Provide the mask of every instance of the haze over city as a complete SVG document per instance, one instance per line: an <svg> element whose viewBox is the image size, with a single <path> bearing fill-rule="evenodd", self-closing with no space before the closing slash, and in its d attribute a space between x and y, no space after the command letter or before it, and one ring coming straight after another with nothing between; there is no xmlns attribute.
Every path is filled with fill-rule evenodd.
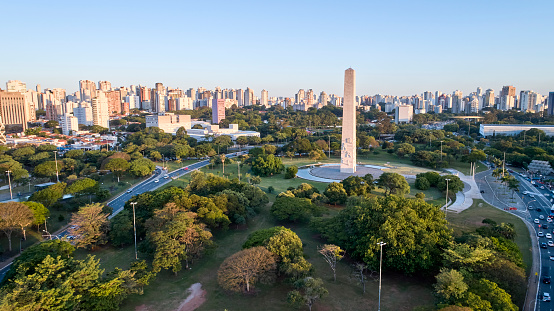
<svg viewBox="0 0 554 311"><path fill-rule="evenodd" d="M207 87L267 89L271 96L293 96L300 88L342 95L342 71L351 66L358 72L357 94L413 95L436 90L449 93L457 89L469 94L479 87L498 90L505 85L513 85L519 90L533 90L544 95L552 90L553 52L554 44L551 40L552 26L542 12L552 12L554 5L551 1L522 2L518 1L470 1L451 3L436 1L413 2L409 1L381 2L350 1L338 3L313 1L266 3L212 1L194 2L165 1L153 3L140 1L117 3L103 1L87 2L59 1L54 3L37 1L25 2L12 1L3 4L5 15L0 22L4 30L5 45L0 54L5 61L0 72L0 81L21 80L30 85L40 84L45 88L65 88L69 93L78 90L78 80L111 81L114 86L145 85L152 87L157 81L181 89Z"/></svg>

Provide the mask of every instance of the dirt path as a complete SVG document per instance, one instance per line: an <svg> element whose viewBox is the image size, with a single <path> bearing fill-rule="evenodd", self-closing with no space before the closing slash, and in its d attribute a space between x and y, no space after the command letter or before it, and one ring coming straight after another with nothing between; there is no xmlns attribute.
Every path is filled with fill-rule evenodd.
<svg viewBox="0 0 554 311"><path fill-rule="evenodd" d="M195 283L187 290L189 293L188 297L184 300L176 310L177 311L192 311L196 309L204 303L206 299L205 297L206 291L200 288L202 287L201 283Z"/></svg>

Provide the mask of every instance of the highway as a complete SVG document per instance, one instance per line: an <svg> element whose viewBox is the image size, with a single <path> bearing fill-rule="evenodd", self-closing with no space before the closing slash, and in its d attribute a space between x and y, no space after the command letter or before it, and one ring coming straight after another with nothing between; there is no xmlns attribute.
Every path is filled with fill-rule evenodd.
<svg viewBox="0 0 554 311"><path fill-rule="evenodd" d="M520 181L519 191L518 195L520 196L527 207L530 217L529 222L533 224L538 241L540 253L540 270L538 278L539 285L537 301L536 306L536 310L540 311L551 310L551 305L553 302L545 302L540 299L545 292L553 296L554 292L551 284L546 284L542 281L545 275L544 267L548 267L550 271L550 277L554 277L554 261L550 260L550 256L554 256L554 246L541 247L542 243L547 243L554 240L546 237L547 232L554 235L554 222L547 221L552 205L552 199L553 195L546 186L540 190L541 183L536 187L530 183L527 179L516 174L512 174ZM530 194L523 194L526 190ZM540 219L541 214L545 219ZM529 276L531 277L537 278L536 276Z"/></svg>
<svg viewBox="0 0 554 311"><path fill-rule="evenodd" d="M108 218L110 219L123 210L125 203L133 197L139 194L157 189L170 182L174 179L178 178L193 171L209 165L210 163L209 159L207 159L181 168L170 172L158 166L151 177L135 185L122 194L107 202L106 205L107 205L113 208L113 213ZM61 232L56 235L51 236L55 238L63 238L69 236L69 227L67 226ZM11 263L0 270L0 282L9 269ZM226 154L226 158L232 158L249 152L246 151L236 153Z"/></svg>

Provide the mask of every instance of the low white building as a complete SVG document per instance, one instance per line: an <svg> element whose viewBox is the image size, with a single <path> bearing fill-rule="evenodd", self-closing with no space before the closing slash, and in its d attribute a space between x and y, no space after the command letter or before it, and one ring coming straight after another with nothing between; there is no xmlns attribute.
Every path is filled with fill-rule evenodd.
<svg viewBox="0 0 554 311"><path fill-rule="evenodd" d="M191 115L179 115L171 113L163 112L159 113L154 115L150 115L146 116L146 127L157 127L161 129L166 133L176 134L177 130L181 127L183 127L187 130L191 128Z"/></svg>
<svg viewBox="0 0 554 311"><path fill-rule="evenodd" d="M395 108L395 122L396 124L401 123L409 123L411 122L413 118L413 114L414 110L412 105L400 105Z"/></svg>
<svg viewBox="0 0 554 311"><path fill-rule="evenodd" d="M523 131L527 131L534 128L539 130L544 131L547 136L554 136L554 125L544 125L522 124L480 124L480 134L484 137L492 136L497 135L503 135L512 136L517 135Z"/></svg>

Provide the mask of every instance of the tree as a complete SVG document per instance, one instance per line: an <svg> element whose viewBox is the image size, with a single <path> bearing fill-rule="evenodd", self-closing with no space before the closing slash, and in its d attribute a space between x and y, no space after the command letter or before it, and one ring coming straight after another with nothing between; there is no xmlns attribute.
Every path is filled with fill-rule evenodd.
<svg viewBox="0 0 554 311"><path fill-rule="evenodd" d="M271 208L272 215L280 221L302 222L308 220L310 216L316 212L316 206L312 204L310 199L304 198L291 197L283 196L278 196L273 204Z"/></svg>
<svg viewBox="0 0 554 311"><path fill-rule="evenodd" d="M311 311L313 305L318 299L322 298L328 294L328 290L323 287L323 282L320 278L307 277L294 283L298 290L294 290L288 293L287 299L289 303L294 306L298 306L303 304L307 305L310 311Z"/></svg>
<svg viewBox="0 0 554 311"><path fill-rule="evenodd" d="M417 192L419 193L416 193L415 197L418 199L420 199L424 200L425 198L425 193L421 192Z"/></svg>
<svg viewBox="0 0 554 311"><path fill-rule="evenodd" d="M401 158L408 154L409 155L414 153L415 152L415 148L413 145L406 143L402 143L395 146L395 151L399 158L400 157Z"/></svg>
<svg viewBox="0 0 554 311"><path fill-rule="evenodd" d="M32 223L34 219L33 214L30 208L25 205L21 203L15 202L10 202L6 203L0 203L0 228L5 234L8 239L9 251L12 251L12 239L11 241L12 234L16 229L20 228L25 239L26 237L25 228Z"/></svg>
<svg viewBox="0 0 554 311"><path fill-rule="evenodd" d="M324 258L331 268L333 272L334 280L336 283L336 268L337 262L341 260L344 256L344 251L338 246L331 244L325 244L324 246L318 249L318 251Z"/></svg>
<svg viewBox="0 0 554 311"><path fill-rule="evenodd" d="M348 194L350 196L364 195L373 188L373 182L372 175L368 174L368 178L370 178L369 182L364 178L357 176L350 176L340 182L343 185L344 189Z"/></svg>
<svg viewBox="0 0 554 311"><path fill-rule="evenodd" d="M456 270L452 269L442 268L440 272L436 277L437 282L434 286L436 294L437 294L443 303L454 303L463 297L469 286L464 282L464 278L462 274Z"/></svg>
<svg viewBox="0 0 554 311"><path fill-rule="evenodd" d="M80 195L87 194L91 194L95 193L98 189L98 182L92 179L88 178L82 178L75 181L67 187L66 192L72 194L76 194Z"/></svg>
<svg viewBox="0 0 554 311"><path fill-rule="evenodd" d="M514 198L515 192L516 191L518 191L519 187L519 180L512 176L510 176L510 177L508 180L508 187L511 191L512 189L512 199Z"/></svg>
<svg viewBox="0 0 554 311"><path fill-rule="evenodd" d="M45 189L36 192L32 194L28 201L32 201L41 203L47 208L51 206L63 197L64 191L66 187L66 183L61 182L50 186Z"/></svg>
<svg viewBox="0 0 554 311"><path fill-rule="evenodd" d="M274 255L262 246L258 246L240 251L225 259L218 271L218 283L223 289L235 292L250 292L256 283L268 283L274 280L274 272L276 268L276 263Z"/></svg>
<svg viewBox="0 0 554 311"><path fill-rule="evenodd" d="M285 179L288 179L295 178L297 173L298 173L298 167L293 165L286 168L285 176Z"/></svg>
<svg viewBox="0 0 554 311"><path fill-rule="evenodd" d="M486 159L487 155L482 150L476 149L472 149L471 152L466 158L467 161L473 163L480 161L484 161Z"/></svg>
<svg viewBox="0 0 554 311"><path fill-rule="evenodd" d="M360 285L362 285L363 289L363 292L365 295L367 278L365 275L365 271L367 270L367 265L364 263L359 263L359 262L354 264L354 276Z"/></svg>
<svg viewBox="0 0 554 311"><path fill-rule="evenodd" d="M243 146L247 144L248 142L248 138L245 136L240 136L236 138L236 143L241 146Z"/></svg>
<svg viewBox="0 0 554 311"><path fill-rule="evenodd" d="M56 161L47 161L35 166L34 173L36 176L41 177L51 177L56 176L56 172L62 171L64 167L63 161L59 160L57 162L57 169L56 166Z"/></svg>
<svg viewBox="0 0 554 311"><path fill-rule="evenodd" d="M106 164L105 168L109 170L117 176L118 182L120 181L120 178L124 172L128 170L130 166L129 162L121 158L113 158Z"/></svg>
<svg viewBox="0 0 554 311"><path fill-rule="evenodd" d="M140 158L131 162L130 167L130 173L137 177L142 177L151 175L153 171L154 171L156 166L155 165L151 160L144 158Z"/></svg>
<svg viewBox="0 0 554 311"><path fill-rule="evenodd" d="M127 210L123 210L115 216L110 220L110 226L109 237L112 244L122 246L125 244L129 244L133 242L133 223L130 216L130 212Z"/></svg>
<svg viewBox="0 0 554 311"><path fill-rule="evenodd" d="M405 178L401 175L397 173L393 173L385 172L379 177L377 185L381 188L385 188L385 195L393 194L402 195L409 193L410 187L408 183Z"/></svg>
<svg viewBox="0 0 554 311"><path fill-rule="evenodd" d="M78 212L73 214L70 223L71 224L70 235L75 236L75 244L77 248L93 248L98 245L105 244L107 241L107 235L109 228L108 214L103 213L103 205L99 203L95 203L93 204L88 204L80 208Z"/></svg>
<svg viewBox="0 0 554 311"><path fill-rule="evenodd" d="M33 217L34 219L32 224L37 226L37 227L45 222L47 218L50 214L50 212L43 204L35 202L29 201L25 201L27 202L21 202L25 205L30 208L33 213Z"/></svg>
<svg viewBox="0 0 554 311"><path fill-rule="evenodd" d="M324 195L328 198L329 202L329 203L337 205L338 204L343 204L345 203L348 196L347 193L344 188L342 183L333 182L329 184L324 192Z"/></svg>
<svg viewBox="0 0 554 311"><path fill-rule="evenodd" d="M270 176L281 173L284 169L284 165L282 163L281 159L271 154L267 155L263 154L254 158L252 162L252 170L256 175L263 176Z"/></svg>
<svg viewBox="0 0 554 311"><path fill-rule="evenodd" d="M426 177L422 176L417 176L416 178L415 185L416 189L421 190L428 190L430 187L430 183L428 179Z"/></svg>
<svg viewBox="0 0 554 311"><path fill-rule="evenodd" d="M261 182L261 177L259 176L254 176L250 178L250 183L254 185L260 184Z"/></svg>
<svg viewBox="0 0 554 311"><path fill-rule="evenodd" d="M446 191L447 184L446 183L446 179L449 179L448 184L448 190L450 194L454 194L464 189L464 184L460 179L458 176L452 175L445 175L440 177L438 182L437 184L437 188L442 191Z"/></svg>
<svg viewBox="0 0 554 311"><path fill-rule="evenodd" d="M373 268L379 268L379 241L385 241L389 245L395 245L395 247L387 248L387 256L383 257L383 267L411 273L428 270L442 264L442 253L449 244L451 237L451 231L447 226L444 213L439 207L420 200L409 199L393 195L384 197L350 197L347 203L347 207L339 212L337 216L329 219L313 220L312 227L320 232L331 243L339 246L347 252L355 259L361 259Z"/></svg>
<svg viewBox="0 0 554 311"><path fill-rule="evenodd" d="M470 289L470 291L484 300L490 302L491 310L497 310L516 311L520 309L516 305L512 303L511 297L506 291L501 288L495 283L486 279L480 279L478 283Z"/></svg>

